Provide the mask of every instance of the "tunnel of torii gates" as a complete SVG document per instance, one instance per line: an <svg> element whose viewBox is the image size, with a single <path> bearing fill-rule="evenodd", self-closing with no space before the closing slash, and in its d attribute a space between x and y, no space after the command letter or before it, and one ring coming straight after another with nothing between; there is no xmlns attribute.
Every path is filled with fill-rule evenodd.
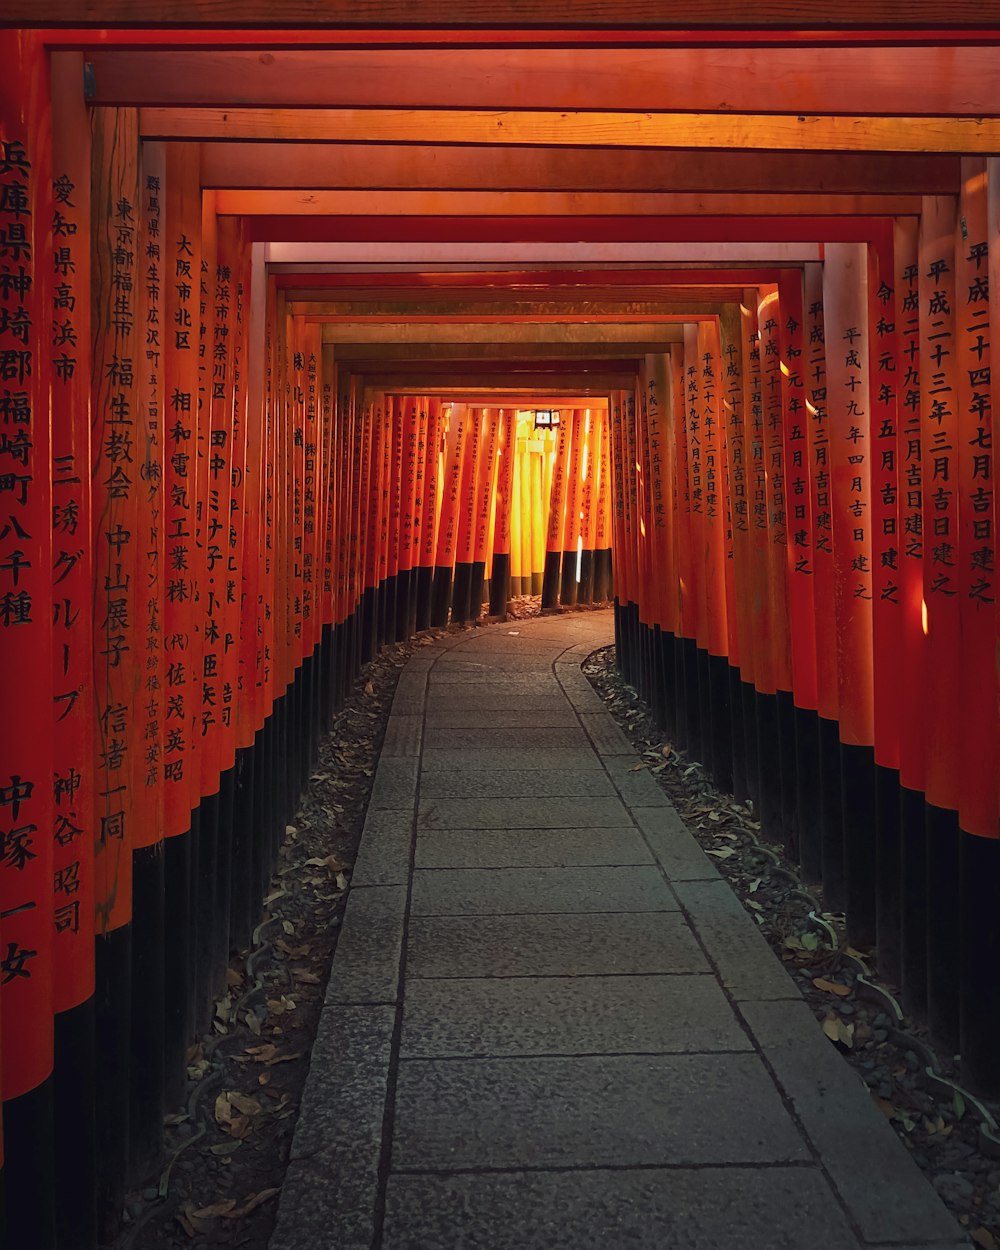
<svg viewBox="0 0 1000 1250"><path fill-rule="evenodd" d="M451 620L503 615L510 592L542 591L546 607L613 598L619 664L675 743L754 809L861 945L939 1042L961 1053L963 1081L983 1092L1000 1090L1000 884L991 324L1000 256L1000 9L992 0L783 2L410 0L1 0L0 7L0 1050L9 1246L91 1248L99 1224L112 1232L125 1188L156 1169L164 1111L182 1102L186 1046L208 1026L230 953L249 943L281 838L331 716L378 648Z"/></svg>

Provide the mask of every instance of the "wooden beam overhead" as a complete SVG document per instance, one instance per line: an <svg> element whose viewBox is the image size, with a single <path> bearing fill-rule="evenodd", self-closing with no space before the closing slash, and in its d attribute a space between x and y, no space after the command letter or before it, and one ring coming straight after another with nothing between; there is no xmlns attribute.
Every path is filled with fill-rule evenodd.
<svg viewBox="0 0 1000 1250"><path fill-rule="evenodd" d="M553 323L600 319L604 320L629 319L635 322L656 322L666 318L685 317L699 310L733 300L737 291L732 286L677 291L675 298L620 299L611 291L592 298L578 297L554 298L543 294L533 299L506 297L489 292L484 295L446 295L431 301L421 298L391 298L380 292L370 298L357 300L323 298L300 300L291 297L298 292L285 292L286 306L290 314L317 317L335 317L344 322L381 320L403 324L423 320L446 320L484 324L498 318Z"/></svg>
<svg viewBox="0 0 1000 1250"><path fill-rule="evenodd" d="M378 345L336 342L335 360L360 370L372 361L417 363L442 361L459 362L480 359L499 361L531 361L557 358L585 360L598 353L603 358L630 359L664 350L671 344L683 342L683 325L658 327L660 332L654 340L617 342L604 339L578 343L528 342L504 342L494 336L493 341L479 343L459 342L426 342L401 344L397 340Z"/></svg>
<svg viewBox="0 0 1000 1250"><path fill-rule="evenodd" d="M541 6L534 0L394 0L283 0L279 7L271 0L159 0L154 8L145 0L47 0L43 7L35 0L4 0L2 23L19 26L134 27L173 26L257 28L445 28L604 29L744 30L748 28L804 30L934 27L952 29L989 27L1000 22L1000 4L995 0L825 0L763 0L751 10L735 0L616 0L613 6L602 0L552 0Z"/></svg>
<svg viewBox="0 0 1000 1250"><path fill-rule="evenodd" d="M658 113L626 111L464 110L203 108L168 109L151 107L139 110L142 136L155 139L304 141L326 143L435 143L649 148L944 153L991 155L1000 149L1000 119L976 117L904 117L682 112Z"/></svg>
<svg viewBox="0 0 1000 1250"><path fill-rule="evenodd" d="M805 187L800 194L736 193L528 192L484 191L276 191L218 191L217 210L221 215L252 216L381 216L394 215L446 217L505 216L664 216L688 216L703 213L719 216L804 215L849 215L894 216L920 215L921 197L892 194L871 195L811 193Z"/></svg>
<svg viewBox="0 0 1000 1250"><path fill-rule="evenodd" d="M290 299L307 298L292 293L292 289L337 290L339 298L371 298L376 289L406 296L406 292L426 298L439 294L453 297L460 292L473 296L512 292L527 297L544 293L546 298L557 298L568 291L574 295L607 294L607 287L614 287L618 298L652 298L655 292L649 288L660 288L660 298L669 298L674 287L742 287L778 281L778 270L769 268L729 267L721 266L699 269L669 268L655 269L475 270L471 271L375 272L362 275L350 272L331 272L308 275L280 270L273 274L275 283ZM635 295L623 295L623 288L637 288Z"/></svg>
<svg viewBox="0 0 1000 1250"><path fill-rule="evenodd" d="M439 394L442 387L467 390L472 388L488 391L511 391L522 390L554 394L605 394L612 390L632 387L636 376L636 369L622 369L611 372L588 372L581 370L563 375L523 373L512 380L510 373L504 370L486 370L450 371L441 375L421 369L408 373L402 371L365 375L365 385L380 390L390 385L399 392L421 393L433 387Z"/></svg>
<svg viewBox="0 0 1000 1250"><path fill-rule="evenodd" d="M699 257L692 251L691 256L704 262L717 254L717 247L745 241L762 248L755 261L771 255L768 246L837 241L867 241L889 219L866 217L720 217L705 215L686 217L485 217L481 218L283 216L258 216L247 220L250 241L287 244L278 250L291 256L299 245L313 243L421 244L410 255L425 262L434 262L449 250L453 256L467 255L458 244L516 244L509 257L523 264L527 258L525 245L541 243L553 245L548 253L536 258L546 263L561 250L579 261L581 249L587 262L602 259L598 243L635 244L634 259L650 263L648 244L660 242L707 245ZM354 252L380 262L396 256L393 247ZM482 249L480 254L485 261L496 261L499 249ZM609 257L622 258L622 249L609 249ZM435 245L448 245L439 253ZM575 252L572 245L586 245Z"/></svg>
<svg viewBox="0 0 1000 1250"><path fill-rule="evenodd" d="M386 144L373 147L343 144L318 150L310 143L219 142L202 144L201 179L204 187L223 189L360 190L571 190L631 192L662 191L715 193L741 192L860 194L949 194L960 184L960 157L947 155L838 153L800 154L793 164L784 155L767 153L606 149L591 151L570 148L458 147Z"/></svg>
<svg viewBox="0 0 1000 1250"><path fill-rule="evenodd" d="M91 103L101 105L355 108L359 107L517 109L528 103L545 110L603 110L818 113L988 116L1000 113L1000 48L981 44L975 46L834 48L784 47L566 49L562 48L434 48L161 50L133 49L125 53L102 47L87 50L94 87Z"/></svg>
<svg viewBox="0 0 1000 1250"><path fill-rule="evenodd" d="M409 350L412 346L436 343L471 345L512 344L583 345L595 352L606 349L613 343L655 343L672 340L674 335L681 341L684 322L673 323L532 323L520 322L498 323L373 323L327 323L322 326L323 342L357 345L398 345ZM690 322L700 319L693 314L686 319Z"/></svg>

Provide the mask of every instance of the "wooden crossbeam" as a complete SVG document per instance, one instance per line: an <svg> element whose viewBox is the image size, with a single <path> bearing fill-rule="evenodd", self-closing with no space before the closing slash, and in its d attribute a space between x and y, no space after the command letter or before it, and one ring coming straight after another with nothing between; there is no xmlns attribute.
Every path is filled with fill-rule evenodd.
<svg viewBox="0 0 1000 1250"><path fill-rule="evenodd" d="M818 48L814 46L701 48L695 47L588 49L542 47L462 48L242 49L192 50L130 49L125 53L104 47L88 49L96 104L146 106L478 108L569 110L669 110L760 113L767 112L855 114L996 115L1000 109L1000 49L984 44L944 47Z"/></svg>
<svg viewBox="0 0 1000 1250"><path fill-rule="evenodd" d="M613 343L655 343L678 336L677 341L681 341L684 321L674 323L562 322L531 323L519 322L419 324L365 323L327 323L322 326L323 342L356 344L397 344L411 349L414 344L457 343L483 345L483 350L498 343L521 344L542 342L551 345L586 344L591 350L606 349ZM697 314L691 314L687 321L698 320Z"/></svg>
<svg viewBox="0 0 1000 1250"><path fill-rule="evenodd" d="M379 345L336 342L335 359L363 372L373 362L458 362L483 358L499 361L528 361L558 359L587 359L595 352L608 359L630 359L664 350L671 344L683 342L683 325L660 327L655 339L618 342L602 340L574 343L554 343L550 341L524 342L489 341L485 342L425 342L402 344L390 341Z"/></svg>
<svg viewBox="0 0 1000 1250"><path fill-rule="evenodd" d="M602 0L552 0L541 6L534 0L394 0L283 0L279 6L272 0L161 0L153 7L145 0L45 0L4 0L3 22L18 26L145 27L149 26L353 28L494 28L557 29L617 28L697 30L794 29L808 30L888 28L987 28L1000 22L998 0L835 0L762 0L750 10L736 0L616 0L613 6Z"/></svg>
<svg viewBox="0 0 1000 1250"><path fill-rule="evenodd" d="M252 216L311 216L393 215L459 217L490 216L569 216L579 213L590 216L688 216L699 213L742 216L849 215L890 216L920 215L920 196L811 193L805 187L800 194L742 193L559 192L453 191L363 191L219 191L216 206L221 215Z"/></svg>
<svg viewBox="0 0 1000 1250"><path fill-rule="evenodd" d="M637 192L650 191L839 194L953 194L960 181L960 158L942 154L801 153L792 163L784 155L738 151L726 152L608 149L586 151L572 148L460 147L385 144L374 147L336 144L319 154L311 143L216 142L202 144L201 185L219 189L378 190L571 190Z"/></svg>
<svg viewBox="0 0 1000 1250"><path fill-rule="evenodd" d="M140 109L140 130L146 138L201 140L209 139L373 143L451 143L604 147L825 151L942 152L989 155L1000 150L1000 118L851 116L737 113L730 114L520 110L372 109L160 108Z"/></svg>

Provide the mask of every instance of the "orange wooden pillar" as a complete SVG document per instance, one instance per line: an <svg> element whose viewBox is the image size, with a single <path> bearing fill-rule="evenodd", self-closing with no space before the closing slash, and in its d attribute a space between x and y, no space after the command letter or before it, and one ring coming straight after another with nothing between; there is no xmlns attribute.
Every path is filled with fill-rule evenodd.
<svg viewBox="0 0 1000 1250"><path fill-rule="evenodd" d="M431 621L431 604L439 507L439 470L440 452L443 435L443 420L440 399L432 398L427 401L427 418L424 450L422 488L420 492L421 506L421 523L417 593L416 630L421 631L429 628Z"/></svg>
<svg viewBox="0 0 1000 1250"><path fill-rule="evenodd" d="M791 723L791 740L783 738L786 754L794 759L795 789L791 799L791 823L788 836L807 880L819 880L822 869L820 832L821 828L815 622L815 562L809 433L810 417L807 398L806 319L802 274L790 270L779 277L779 333L783 423L783 457L785 510L787 603L793 706L784 710Z"/></svg>
<svg viewBox="0 0 1000 1250"><path fill-rule="evenodd" d="M470 600L475 537L476 485L483 437L484 411L480 408L470 408L468 419L468 436L466 442L459 488L454 575L451 615L452 622L465 623L469 618L471 609Z"/></svg>
<svg viewBox="0 0 1000 1250"><path fill-rule="evenodd" d="M36 1244L46 1250L54 1244L53 1139L53 952L55 943L52 836L57 812L52 795L54 722L69 702L53 703L53 650L53 540L51 524L54 485L50 473L51 308L53 255L48 238L54 215L49 117L50 101L46 54L29 32L3 31L0 36L4 72L0 84L0 267L6 279L0 290L0 470L3 521L0 530L0 656L6 712L0 734L0 829L4 851L0 864L0 1042L9 1243ZM88 546L89 535L65 544L69 552Z"/></svg>
<svg viewBox="0 0 1000 1250"><path fill-rule="evenodd" d="M429 419L428 397L420 397L416 402L417 408L412 447L412 485L410 493L409 560L410 579L405 637L412 637L416 632L425 501L424 494L427 459L426 453Z"/></svg>
<svg viewBox="0 0 1000 1250"><path fill-rule="evenodd" d="M452 596L452 586L457 544L462 479L471 414L464 405L453 404L447 406L447 429L443 473L440 519L435 554L435 565L431 607L431 625L438 628L447 625Z"/></svg>
<svg viewBox="0 0 1000 1250"><path fill-rule="evenodd" d="M483 610L487 549L495 503L500 419L500 411L496 409L484 409L482 443L477 472L475 503L475 528L470 599L470 618L476 621L481 615Z"/></svg>
<svg viewBox="0 0 1000 1250"><path fill-rule="evenodd" d="M421 401L415 397L407 396L402 402L400 502L396 538L398 549L395 639L400 642L407 638L412 592L412 554L414 527L413 518L416 495L416 463Z"/></svg>
<svg viewBox="0 0 1000 1250"><path fill-rule="evenodd" d="M900 356L892 225L880 230L868 251L871 435L873 699L876 805L875 809L876 869L875 927L881 970L896 984L900 979L900 795L899 786L901 690L905 677L901 664L902 612L900 577L900 479L898 459Z"/></svg>
<svg viewBox="0 0 1000 1250"><path fill-rule="evenodd" d="M593 600L595 539L596 523L600 484L600 444L603 426L604 414L602 409L594 408L590 411L584 462L581 472L581 552L580 575L577 595L579 603L590 604Z"/></svg>
<svg viewBox="0 0 1000 1250"><path fill-rule="evenodd" d="M684 395L685 455L687 490L687 520L690 548L686 561L685 580L690 611L689 630L685 631L684 657L687 718L687 744L689 752L711 770L711 725L708 668L708 586L714 575L706 529L705 447L703 397L702 356L699 345L699 325L692 323L684 327Z"/></svg>
<svg viewBox="0 0 1000 1250"><path fill-rule="evenodd" d="M575 409L564 415L563 420L571 420L570 453L566 479L566 503L563 527L560 592L560 605L571 606L576 603L580 556L579 551L581 478L586 447L589 410Z"/></svg>
<svg viewBox="0 0 1000 1250"><path fill-rule="evenodd" d="M958 814L962 776L961 646L958 446L960 438L959 364L956 358L956 261L957 203L951 197L925 197L918 235L920 358L923 561L923 612L926 616L924 681L926 753L925 796L926 852L928 899L926 915L928 1024L936 1037L958 1048L959 860Z"/></svg>
<svg viewBox="0 0 1000 1250"><path fill-rule="evenodd" d="M871 481L872 447L868 315L868 257L864 244L838 244L828 247L824 268L824 307L832 492L842 786L845 902L852 941L865 946L875 939L875 802L872 598L872 520Z"/></svg>
<svg viewBox="0 0 1000 1250"><path fill-rule="evenodd" d="M1000 999L995 978L986 971L1000 958L1000 823L998 761L998 688L983 678L997 661L997 608L995 555L996 509L993 430L994 407L990 342L989 254L992 239L988 166L986 161L963 159L959 230L956 240L956 341L959 371L960 437L957 448L961 656L962 748L959 815L960 839L960 974L959 1031L963 1078L979 1090L1000 1088L1000 1063L995 1042L1000 1020Z"/></svg>
<svg viewBox="0 0 1000 1250"><path fill-rule="evenodd" d="M53 701L53 923L54 1097L57 1111L54 1141L57 1239L90 1247L96 1243L96 1096L93 842L95 821L94 750L93 620L90 605L93 589L91 485L90 256L90 128L85 106L77 90L83 57L67 53L52 62L53 160L51 232L52 262L63 268L51 285L51 406Z"/></svg>
<svg viewBox="0 0 1000 1250"><path fill-rule="evenodd" d="M743 322L739 304L730 304L725 307L720 320L723 414L730 503L729 523L732 531L732 601L729 612L731 685L730 703L733 720L733 790L738 799L753 798L757 793L756 717L754 699L754 643L752 627L751 536L751 473L749 464L745 411L746 397L744 371L745 350Z"/></svg>
<svg viewBox="0 0 1000 1250"><path fill-rule="evenodd" d="M566 503L569 486L569 477L573 432L572 412L566 411L561 414L552 475L552 481L548 507L548 527L541 599L542 610L556 607L559 601L564 542ZM515 508L518 503L515 495Z"/></svg>
<svg viewBox="0 0 1000 1250"><path fill-rule="evenodd" d="M511 526L517 429L516 411L508 408L501 411L499 434L499 459L497 477L494 536L490 580L490 616L505 617L511 589Z"/></svg>
<svg viewBox="0 0 1000 1250"><path fill-rule="evenodd" d="M612 597L613 589L611 535L612 517L611 426L610 406L604 413L600 433L598 460L599 485L596 503L594 575L593 597L596 602L606 602Z"/></svg>
<svg viewBox="0 0 1000 1250"><path fill-rule="evenodd" d="M672 521L670 473L673 461L669 430L670 410L672 399L668 360L662 355L645 357L645 388L647 399L646 431L649 464L647 485L648 499L649 566L652 625L652 655L654 706L658 721L672 737L675 724L675 709L673 629L675 599L671 592L674 576L671 539ZM600 439L600 426L596 426L595 437Z"/></svg>

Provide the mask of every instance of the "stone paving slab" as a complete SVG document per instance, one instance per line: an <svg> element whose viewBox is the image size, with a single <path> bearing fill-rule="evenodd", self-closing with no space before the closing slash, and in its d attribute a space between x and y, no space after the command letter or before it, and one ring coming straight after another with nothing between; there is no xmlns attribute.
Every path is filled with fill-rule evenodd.
<svg viewBox="0 0 1000 1250"><path fill-rule="evenodd" d="M423 732L423 715L404 715L398 714L390 716L381 752L381 758L400 756L419 756Z"/></svg>
<svg viewBox="0 0 1000 1250"><path fill-rule="evenodd" d="M441 829L505 828L511 830L528 828L541 829L595 829L611 827L633 827L627 810L618 798L612 796L583 798L563 797L542 797L527 799L515 796L484 800L477 798L425 798L421 795L418 813L418 830Z"/></svg>
<svg viewBox="0 0 1000 1250"><path fill-rule="evenodd" d="M403 885L408 882L414 818L412 808L392 810L369 809L363 829L362 838L351 879L352 886Z"/></svg>
<svg viewBox="0 0 1000 1250"><path fill-rule="evenodd" d="M401 1061L398 1074L393 1166L401 1169L540 1168L784 1162L809 1159L808 1150L760 1060L753 1054L705 1055L608 1055L569 1057L462 1059Z"/></svg>
<svg viewBox="0 0 1000 1250"><path fill-rule="evenodd" d="M415 868L462 868L555 867L644 864L656 862L637 829L629 827L574 830L548 829L436 830L419 834L416 845Z"/></svg>
<svg viewBox="0 0 1000 1250"><path fill-rule="evenodd" d="M504 798L516 796L522 799L548 797L575 797L614 796L615 788L610 777L602 771L595 769L557 769L550 771L535 769L472 771L457 768L444 771L424 769L421 779L420 792L422 798Z"/></svg>
<svg viewBox="0 0 1000 1250"><path fill-rule="evenodd" d="M671 881L714 880L719 878L718 870L686 827L674 808L669 806L665 807L635 808L631 813L646 837L654 853Z"/></svg>
<svg viewBox="0 0 1000 1250"><path fill-rule="evenodd" d="M412 915L483 915L576 912L672 911L679 906L655 867L628 867L471 869L461 870L418 870L413 873Z"/></svg>
<svg viewBox="0 0 1000 1250"><path fill-rule="evenodd" d="M429 730L440 728L455 728L467 730L511 728L516 736L523 728L546 729L567 726L579 727L576 712L561 694L535 707L524 707L519 700L512 701L512 705L501 708L484 708L464 707L452 708L427 706L426 723Z"/></svg>
<svg viewBox="0 0 1000 1250"><path fill-rule="evenodd" d="M857 1250L858 1244L819 1170L805 1167L727 1168L504 1173L479 1175L396 1174L389 1180L384 1247L388 1250L559 1250L743 1250Z"/></svg>
<svg viewBox="0 0 1000 1250"><path fill-rule="evenodd" d="M428 745L422 755L422 770L424 774L441 769L452 771L462 767L471 773L484 770L538 770L547 772L583 769L601 771L600 760L588 746L568 747L545 747L536 749L520 746L503 746L494 749L470 746L464 747L438 748Z"/></svg>
<svg viewBox="0 0 1000 1250"><path fill-rule="evenodd" d="M645 764L637 763L634 756L608 756L603 758L603 762L609 776L625 803L630 807L671 807L670 803Z"/></svg>
<svg viewBox="0 0 1000 1250"><path fill-rule="evenodd" d="M744 1003L739 1008L755 1039L866 1241L954 1239L956 1224L929 1183L895 1137L894 1132L874 1106L863 1082L824 1039L808 1006L802 1001Z"/></svg>
<svg viewBox="0 0 1000 1250"><path fill-rule="evenodd" d="M463 686L450 685L444 686L433 685L427 698L427 709L429 717L443 710L507 710L512 708L530 710L546 710L554 702L566 704L562 689L554 679L542 681L535 679L530 685L518 683L510 685L494 680Z"/></svg>
<svg viewBox="0 0 1000 1250"><path fill-rule="evenodd" d="M535 1055L675 1053L749 1050L750 1044L730 1004L713 975L686 976L534 977L506 979L458 979L408 982L404 1003L403 1030L400 1055L405 1058Z"/></svg>
<svg viewBox="0 0 1000 1250"><path fill-rule="evenodd" d="M406 809L412 813L416 800L419 761L417 757L404 756L400 757L383 757L380 761L375 775L368 811L383 809Z"/></svg>
<svg viewBox="0 0 1000 1250"><path fill-rule="evenodd" d="M410 917L407 978L582 976L701 973L710 967L685 918L678 913L562 914L534 916Z"/></svg>
<svg viewBox="0 0 1000 1250"><path fill-rule="evenodd" d="M374 1232L385 1103L388 1087L395 1008L327 1006L323 1013L313 1049L281 1197L276 1227L269 1244L270 1250L370 1250Z"/></svg>
<svg viewBox="0 0 1000 1250"><path fill-rule="evenodd" d="M587 738L578 724L547 727L539 727L526 717L524 723L517 727L446 728L428 725L424 746L428 749L477 750L496 748L532 748L542 750L557 748L573 748L588 750Z"/></svg>
<svg viewBox="0 0 1000 1250"><path fill-rule="evenodd" d="M675 881L673 888L682 906L689 915L694 930L716 968L722 984L737 1001L747 999L797 999L801 997L798 989L739 900L724 881Z"/></svg>
<svg viewBox="0 0 1000 1250"><path fill-rule="evenodd" d="M406 906L406 891L404 886L373 886L352 889L337 945L328 990L327 1001L341 1003L390 1003L396 1001L399 989L399 970L403 943Z"/></svg>
<svg viewBox="0 0 1000 1250"><path fill-rule="evenodd" d="M626 755L634 758L634 750L614 720L607 712L603 711L592 713L581 713L579 719L598 754L604 756Z"/></svg>

